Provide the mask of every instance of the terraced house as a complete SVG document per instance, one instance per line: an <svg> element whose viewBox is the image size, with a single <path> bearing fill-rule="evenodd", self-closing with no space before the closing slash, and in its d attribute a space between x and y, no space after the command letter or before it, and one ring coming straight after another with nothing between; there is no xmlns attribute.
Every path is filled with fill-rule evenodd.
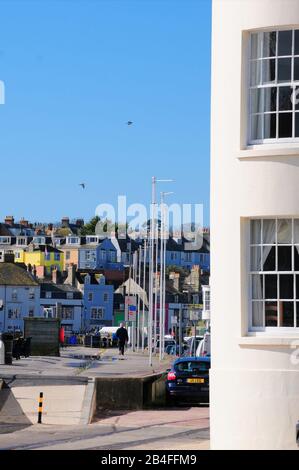
<svg viewBox="0 0 299 470"><path fill-rule="evenodd" d="M24 317L34 317L40 315L40 287L36 279L20 265L13 263L13 255L0 251L0 331L8 331L23 330L24 324Z"/></svg>

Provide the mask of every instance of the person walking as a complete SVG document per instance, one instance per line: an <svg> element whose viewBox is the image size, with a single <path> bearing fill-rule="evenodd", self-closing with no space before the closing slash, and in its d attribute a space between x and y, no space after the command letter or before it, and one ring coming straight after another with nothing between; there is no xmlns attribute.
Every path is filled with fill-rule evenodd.
<svg viewBox="0 0 299 470"><path fill-rule="evenodd" d="M120 323L120 327L116 332L116 336L118 340L119 354L120 355L124 356L124 351L126 342L128 342L128 333L126 328L125 327L123 322Z"/></svg>

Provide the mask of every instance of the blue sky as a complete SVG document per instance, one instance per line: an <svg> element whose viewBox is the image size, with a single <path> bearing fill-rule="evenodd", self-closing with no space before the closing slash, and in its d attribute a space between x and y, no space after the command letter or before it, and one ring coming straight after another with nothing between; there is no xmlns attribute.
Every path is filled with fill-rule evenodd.
<svg viewBox="0 0 299 470"><path fill-rule="evenodd" d="M8 214L36 221L60 220L62 216L91 218L100 203L115 203L118 194L127 195L128 203L149 203L151 176L175 178L175 183L159 186L158 191L171 190L175 192L168 201L180 203L203 203L205 224L209 222L209 142L210 106L210 36L211 6L209 0L132 0L0 1L0 80L4 81L6 90L6 104L0 106L0 157L1 161L0 206L0 219ZM124 124L130 119L135 123L129 127ZM86 181L85 192L78 184Z"/></svg>

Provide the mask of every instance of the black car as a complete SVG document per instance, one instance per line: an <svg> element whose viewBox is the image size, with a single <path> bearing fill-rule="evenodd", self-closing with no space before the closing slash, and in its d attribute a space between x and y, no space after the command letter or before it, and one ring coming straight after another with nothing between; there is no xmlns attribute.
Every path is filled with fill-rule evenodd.
<svg viewBox="0 0 299 470"><path fill-rule="evenodd" d="M210 357L181 357L174 362L167 376L166 385L167 403L185 402L200 403L209 403L209 379Z"/></svg>

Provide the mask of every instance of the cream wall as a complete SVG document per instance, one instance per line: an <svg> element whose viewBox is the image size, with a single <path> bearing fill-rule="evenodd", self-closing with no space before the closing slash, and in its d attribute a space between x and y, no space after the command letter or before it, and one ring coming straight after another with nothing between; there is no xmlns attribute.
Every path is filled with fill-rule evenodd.
<svg viewBox="0 0 299 470"><path fill-rule="evenodd" d="M246 83L247 75L246 60L246 37L248 30L289 25L299 27L299 0L213 0L212 62L211 169L211 307L212 351L211 387L211 448L253 449L264 448L278 449L295 448L295 425L299 417L299 366L290 362L291 342L298 336L270 337L266 334L261 337L247 337L248 279L246 261L246 217L259 216L299 216L299 147L291 145L280 147L274 145L255 149L246 149Z"/></svg>

